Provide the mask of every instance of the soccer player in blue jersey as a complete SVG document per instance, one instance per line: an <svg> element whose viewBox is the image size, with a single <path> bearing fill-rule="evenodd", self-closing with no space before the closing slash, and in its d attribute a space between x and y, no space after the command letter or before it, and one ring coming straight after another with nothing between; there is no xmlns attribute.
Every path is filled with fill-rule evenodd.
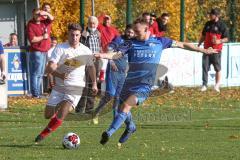
<svg viewBox="0 0 240 160"><path fill-rule="evenodd" d="M114 98L113 106L112 106L114 114L119 103L119 99L120 93L126 77L127 65L127 55L124 56L118 59L113 60L109 60L107 67L106 74L106 89L105 94L101 99L95 111L95 117L93 120L94 124L98 124L98 116L103 109L106 104L113 98ZM114 51L118 51L119 46L123 45L127 41L133 38L134 34L133 25L129 24L130 25L127 25L125 30L124 35L116 37L109 45L108 49L110 52Z"/></svg>
<svg viewBox="0 0 240 160"><path fill-rule="evenodd" d="M171 40L172 39L162 37L158 38L151 37L149 32L148 23L141 19L139 19L134 22L134 30L136 39L131 40L132 44L126 52L122 52L103 54L96 54L95 57L99 58L116 59L126 54L128 55L129 70L128 70L126 79L123 86L120 96L120 103L117 114L114 118L110 126L107 130L103 132L100 142L103 146L107 142L112 135L119 129L125 121L126 128L119 140L119 143L124 143L130 136L130 135L136 131L136 127L133 121L132 116L130 111L132 107L136 106L140 104L147 99L151 91L151 88L154 82L158 63L159 63L161 56L162 50L168 48L173 47L177 47L189 50L200 52L207 54L217 53L217 51L211 48L205 49L197 47L192 44L183 42L179 42Z"/></svg>

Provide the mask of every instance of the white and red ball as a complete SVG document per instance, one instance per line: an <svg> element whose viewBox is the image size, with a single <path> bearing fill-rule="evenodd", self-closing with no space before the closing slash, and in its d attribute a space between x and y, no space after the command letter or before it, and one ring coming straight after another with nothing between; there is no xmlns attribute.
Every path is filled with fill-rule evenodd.
<svg viewBox="0 0 240 160"><path fill-rule="evenodd" d="M77 149L80 145L80 137L75 133L69 132L71 133L67 133L63 138L62 144L64 148L69 149Z"/></svg>

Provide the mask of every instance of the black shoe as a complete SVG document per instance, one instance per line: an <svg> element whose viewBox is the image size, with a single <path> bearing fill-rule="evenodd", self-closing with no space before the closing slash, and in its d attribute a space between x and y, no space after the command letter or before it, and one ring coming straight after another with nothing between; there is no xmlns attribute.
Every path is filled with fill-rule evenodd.
<svg viewBox="0 0 240 160"><path fill-rule="evenodd" d="M35 143L37 143L41 142L44 138L43 136L39 135L35 138Z"/></svg>
<svg viewBox="0 0 240 160"><path fill-rule="evenodd" d="M107 143L109 139L109 136L107 132L105 130L102 134L102 139L101 137L100 143L103 145Z"/></svg>
<svg viewBox="0 0 240 160"><path fill-rule="evenodd" d="M132 134L136 131L136 128L135 128L131 130L127 129L125 129L125 130L121 136L119 140L119 143L123 143L127 141Z"/></svg>

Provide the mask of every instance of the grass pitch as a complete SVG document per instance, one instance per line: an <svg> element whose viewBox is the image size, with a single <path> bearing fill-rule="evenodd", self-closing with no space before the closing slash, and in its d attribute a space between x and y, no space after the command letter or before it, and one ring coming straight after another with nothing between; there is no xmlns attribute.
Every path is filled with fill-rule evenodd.
<svg viewBox="0 0 240 160"><path fill-rule="evenodd" d="M112 112L100 117L100 125L94 125L89 121L65 121L63 125L38 145L34 145L34 138L46 125L49 122L43 118L43 112L45 100L33 100L21 98L9 98L9 110L5 112L0 112L0 159L3 160L56 160L104 160L108 159L137 160L141 159L145 160L157 160L161 159L168 160L240 160L240 92L239 88L227 88L222 90L221 94L217 94L210 90L205 93L201 93L192 88L179 88L172 94L166 94L160 97L156 95L152 97L141 106L133 110L133 115L137 126L137 130L127 142L119 148L117 145L118 139L125 128L121 128L115 135L113 135L108 143L104 146L100 145L99 142L102 131L107 129L112 119ZM64 135L69 132L75 132L80 136L81 140L80 148L76 150L69 150L63 149L61 142Z"/></svg>

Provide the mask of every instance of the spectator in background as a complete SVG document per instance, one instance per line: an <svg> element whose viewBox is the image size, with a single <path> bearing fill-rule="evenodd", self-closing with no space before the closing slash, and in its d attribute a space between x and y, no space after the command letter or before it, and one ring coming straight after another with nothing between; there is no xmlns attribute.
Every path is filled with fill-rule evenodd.
<svg viewBox="0 0 240 160"><path fill-rule="evenodd" d="M97 29L99 30L101 38L101 42L102 52L106 53L108 48L108 46L112 41L115 37L119 36L119 34L118 30L114 27L112 25L112 21L110 16L106 15L103 18L103 23L98 25L98 27ZM104 75L106 68L108 60L102 60L103 63L101 69L100 67L99 79L100 81L104 81L105 80Z"/></svg>
<svg viewBox="0 0 240 160"><path fill-rule="evenodd" d="M203 54L202 61L202 78L203 82L202 86L201 91L206 91L207 89L208 77L208 73L211 63L214 67L215 72L216 70L216 75L215 79L216 83L214 87L214 91L220 92L221 71L221 54L222 48L224 43L228 42L228 30L224 22L220 20L220 13L221 13L220 9L216 8L213 8L209 14L210 21L206 22L206 23L203 29L198 45L199 47L204 41L204 47L205 49L210 48L217 49L219 53L218 54L208 55Z"/></svg>
<svg viewBox="0 0 240 160"><path fill-rule="evenodd" d="M151 23L155 21L156 21L157 16L156 15L153 11L151 14L150 12L151 19Z"/></svg>
<svg viewBox="0 0 240 160"><path fill-rule="evenodd" d="M47 12L50 13L51 13L51 7L50 3L44 3L42 6L42 10ZM46 16L43 17L48 18Z"/></svg>
<svg viewBox="0 0 240 160"><path fill-rule="evenodd" d="M6 78L6 73L5 62L5 58L3 46L1 40L0 42L0 69L1 73L0 77L4 82Z"/></svg>
<svg viewBox="0 0 240 160"><path fill-rule="evenodd" d="M4 47L14 47L18 46L18 38L16 33L11 33L9 37L9 43L5 44Z"/></svg>
<svg viewBox="0 0 240 160"><path fill-rule="evenodd" d="M47 53L51 46L50 35L50 25L52 22L54 18L51 14L45 11L43 11L39 9L34 9L32 13L32 19L28 22L27 27L27 31L28 39L30 43L30 53L29 57L30 61L29 60L30 70L30 85L31 93L33 98L40 98L41 93L41 89L42 77L44 73L46 60ZM42 19L43 15L48 17L46 19Z"/></svg>
<svg viewBox="0 0 240 160"><path fill-rule="evenodd" d="M113 39L118 36L119 36L119 34L118 30L114 27L113 27L111 23L112 23L111 17L107 15L105 15L103 19L103 24L99 24L97 28L99 30L101 37L101 43L102 51L105 53L107 50L108 46Z"/></svg>
<svg viewBox="0 0 240 160"><path fill-rule="evenodd" d="M167 30L167 24L169 21L169 17L170 17L168 13L163 13L160 17L156 19L156 20L158 24L159 33L159 37L165 36L164 35Z"/></svg>
<svg viewBox="0 0 240 160"><path fill-rule="evenodd" d="M151 36L156 37L158 37L159 33L158 26L157 22L154 20L155 15L156 17L155 13L149 14L151 13L145 12L142 14L142 18L149 24L149 30L151 34Z"/></svg>
<svg viewBox="0 0 240 160"><path fill-rule="evenodd" d="M45 84L46 82L46 87L45 87L47 90L47 92L51 92L51 91L55 84L55 79L53 75L52 74L48 74L44 80ZM47 64L51 56L53 51L56 47L58 42L57 43L57 38L53 36L51 36L51 47L48 51L47 56Z"/></svg>
<svg viewBox="0 0 240 160"><path fill-rule="evenodd" d="M49 59L50 58L52 53L56 46L58 42L56 37L52 36L50 37L51 41L51 47L48 51L47 58L48 61Z"/></svg>
<svg viewBox="0 0 240 160"><path fill-rule="evenodd" d="M90 16L88 19L88 26L86 30L82 33L81 39L81 43L82 43L88 47L89 47L93 54L95 53L99 53L101 50L101 46L100 33L97 29L98 25L98 21L97 17L93 16ZM88 66L85 67L86 85L84 89L80 100L75 110L76 112L80 112L83 113L85 109L85 113L91 113L94 107L95 95L92 90L92 81L89 72L87 72L88 70ZM97 77L99 70L99 60L95 60L94 64L96 71L96 77Z"/></svg>

